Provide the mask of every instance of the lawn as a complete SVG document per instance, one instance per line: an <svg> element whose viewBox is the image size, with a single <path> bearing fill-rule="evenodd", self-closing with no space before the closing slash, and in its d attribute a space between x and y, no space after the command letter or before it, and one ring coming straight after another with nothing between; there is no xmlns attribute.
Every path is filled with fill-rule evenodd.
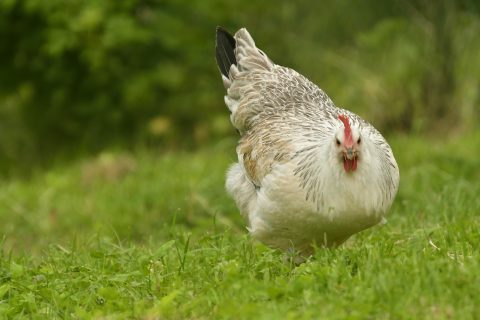
<svg viewBox="0 0 480 320"><path fill-rule="evenodd" d="M0 232L3 236L0 263L0 318L157 319L214 319L474 319L480 316L480 133L450 139L397 136L389 138L401 170L400 190L385 225L372 228L353 237L342 247L332 250L319 249L310 260L299 266L289 263L283 255L250 239L234 204L224 191L224 172L235 159L234 140L228 139L196 152L169 152L137 150L130 152L111 151L39 172L28 178L11 179L0 183Z"/></svg>

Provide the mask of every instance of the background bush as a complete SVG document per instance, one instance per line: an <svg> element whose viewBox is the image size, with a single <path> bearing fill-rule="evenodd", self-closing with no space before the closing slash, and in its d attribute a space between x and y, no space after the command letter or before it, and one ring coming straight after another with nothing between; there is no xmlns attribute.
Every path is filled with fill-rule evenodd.
<svg viewBox="0 0 480 320"><path fill-rule="evenodd" d="M233 133L222 98L223 90L214 59L214 31L217 24L233 31L245 25L258 43L275 62L295 68L321 86L338 104L364 115L383 131L451 133L472 129L479 120L480 42L479 6L476 1L360 1L271 1L247 3L243 1L131 0L122 1L78 0L63 1L3 0L0 5L0 167L3 174L47 162L54 158L99 150L110 145L132 146L140 143L155 146L197 146Z"/></svg>

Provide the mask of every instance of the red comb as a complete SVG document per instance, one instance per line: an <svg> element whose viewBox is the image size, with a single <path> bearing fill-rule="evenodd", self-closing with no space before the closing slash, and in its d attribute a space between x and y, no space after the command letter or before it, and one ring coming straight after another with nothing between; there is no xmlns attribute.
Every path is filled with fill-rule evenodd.
<svg viewBox="0 0 480 320"><path fill-rule="evenodd" d="M352 146L353 144L353 139L352 132L349 121L348 117L345 115L340 114L338 117L338 118L344 125L344 130L345 142L344 142L347 147Z"/></svg>

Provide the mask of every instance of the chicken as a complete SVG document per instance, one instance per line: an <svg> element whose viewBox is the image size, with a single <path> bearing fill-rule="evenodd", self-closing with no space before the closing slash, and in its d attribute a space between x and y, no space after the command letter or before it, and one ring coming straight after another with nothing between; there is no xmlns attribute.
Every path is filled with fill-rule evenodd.
<svg viewBox="0 0 480 320"><path fill-rule="evenodd" d="M254 41L246 29L241 29L233 36L219 26L216 31L216 58L226 90L225 102L231 113L230 120L241 136L237 147L238 163L233 164L228 171L226 181L227 190L248 222L248 229L252 236L269 246L287 251L293 249L305 256L312 254L314 246L325 247L338 246L354 234L377 224L383 220L393 201L399 185L399 169L390 147L384 138L374 127L354 113L336 107L327 94L303 76L294 70L274 64L264 52L257 48Z"/></svg>

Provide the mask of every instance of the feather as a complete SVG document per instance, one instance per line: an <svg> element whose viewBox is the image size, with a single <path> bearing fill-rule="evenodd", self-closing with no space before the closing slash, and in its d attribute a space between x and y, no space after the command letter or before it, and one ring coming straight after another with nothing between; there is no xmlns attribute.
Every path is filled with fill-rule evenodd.
<svg viewBox="0 0 480 320"><path fill-rule="evenodd" d="M228 77L229 72L231 65L235 65L236 63L235 53L234 53L236 45L235 39L226 30L219 26L216 30L216 58L217 64L223 76Z"/></svg>

